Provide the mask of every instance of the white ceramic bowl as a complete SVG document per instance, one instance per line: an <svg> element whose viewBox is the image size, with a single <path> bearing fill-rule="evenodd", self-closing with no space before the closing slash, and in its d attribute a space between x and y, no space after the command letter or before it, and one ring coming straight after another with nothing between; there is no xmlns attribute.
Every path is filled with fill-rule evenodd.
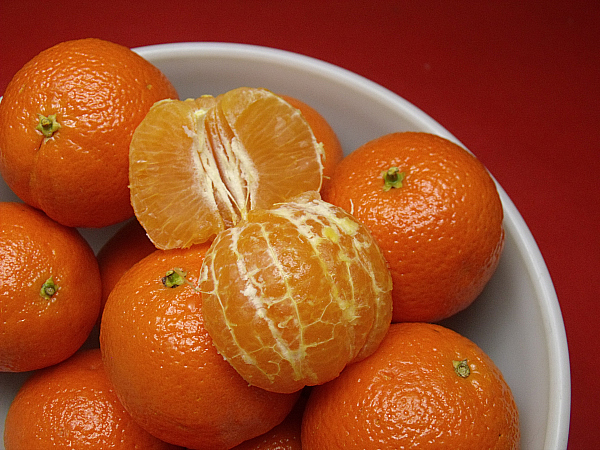
<svg viewBox="0 0 600 450"><path fill-rule="evenodd" d="M498 186L505 211L506 245L497 271L483 293L472 306L444 323L474 341L489 354L502 371L515 396L520 411L523 449L564 449L567 445L570 410L570 373L567 343L560 309L549 274L535 241L519 213L502 188ZM410 130L434 133L458 142L447 130L426 114L394 93L362 77L330 64L304 56L274 49L237 44L213 43L179 43L143 47L135 50L159 67L176 86L181 98L197 97L203 94L218 94L240 86L264 87L300 98L320 111L336 131L347 153L369 140L390 132ZM2 430L8 406L28 374L0 374L0 418ZM114 226L99 230L81 230L96 251L117 230ZM0 179L0 201L17 199Z"/></svg>

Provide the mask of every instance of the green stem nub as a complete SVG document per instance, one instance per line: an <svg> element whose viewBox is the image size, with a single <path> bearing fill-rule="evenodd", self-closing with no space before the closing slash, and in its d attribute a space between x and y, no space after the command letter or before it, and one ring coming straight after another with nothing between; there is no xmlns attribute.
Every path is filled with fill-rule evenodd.
<svg viewBox="0 0 600 450"><path fill-rule="evenodd" d="M54 282L53 277L49 277L44 283L41 288L39 293L41 297L46 298L44 299L48 300L58 291L59 287Z"/></svg>
<svg viewBox="0 0 600 450"><path fill-rule="evenodd" d="M470 374L470 368L466 359L460 361L454 360L452 361L454 369L457 375L461 377L462 378L467 378Z"/></svg>
<svg viewBox="0 0 600 450"><path fill-rule="evenodd" d="M175 288L185 283L185 277L187 274L179 269L175 268L175 269L168 270L162 280L163 285L168 288Z"/></svg>
<svg viewBox="0 0 600 450"><path fill-rule="evenodd" d="M399 188L403 187L403 182L405 178L405 172L400 172L399 167L391 167L386 171L382 171L381 175L384 181L383 191L388 191L393 188Z"/></svg>
<svg viewBox="0 0 600 450"><path fill-rule="evenodd" d="M39 122L36 128L39 131L47 138L50 138L57 130L61 128L60 123L56 121L56 114L51 115L47 116L47 117L43 115L38 113Z"/></svg>

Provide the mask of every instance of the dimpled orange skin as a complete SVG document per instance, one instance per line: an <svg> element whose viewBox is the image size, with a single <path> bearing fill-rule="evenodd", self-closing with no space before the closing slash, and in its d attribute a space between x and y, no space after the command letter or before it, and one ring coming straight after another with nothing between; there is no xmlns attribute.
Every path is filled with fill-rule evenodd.
<svg viewBox="0 0 600 450"><path fill-rule="evenodd" d="M97 320L100 305L101 283L97 261L91 248L77 230L61 225L50 219L42 212L22 203L0 202L0 371L22 372L41 368L63 361L74 353L84 343ZM40 297L40 289L50 277L58 288L50 298Z"/></svg>
<svg viewBox="0 0 600 450"><path fill-rule="evenodd" d="M371 357L350 366L336 379L329 383L313 388L304 413L302 427L302 450L371 449L447 448L452 449L520 449L520 435L518 411L513 396L500 371L488 356L471 341L449 329L435 324L419 323L397 323L391 325L389 332L379 348ZM461 378L455 370L454 361L465 361L469 367L469 375Z"/></svg>
<svg viewBox="0 0 600 450"><path fill-rule="evenodd" d="M185 249L157 250L134 265L119 281L111 293L105 306L100 333L100 346L107 373L121 402L137 423L152 434L165 441L190 448L210 450L227 449L266 432L284 419L298 398L298 394L276 394L249 386L217 352L204 326L202 315L202 296L195 288L208 244L199 244ZM162 279L173 268L187 275L183 284L170 288L164 285Z"/></svg>
<svg viewBox="0 0 600 450"><path fill-rule="evenodd" d="M101 227L119 222L133 215L128 188L128 156L132 133L155 101L165 98L177 98L177 91L158 69L128 48L103 40L90 38L63 42L43 51L22 67L15 75L4 92L0 109L0 173L10 188L25 202L44 211L53 219L68 226L87 227ZM45 116L55 115L60 127L48 139L36 127L40 121L38 114Z"/></svg>
<svg viewBox="0 0 600 450"><path fill-rule="evenodd" d="M147 236L144 229L135 218L134 218L121 227L103 246L97 254L97 258L99 266L102 283L102 296L101 311L111 291L123 274L137 262L156 250L156 248Z"/></svg>
<svg viewBox="0 0 600 450"><path fill-rule="evenodd" d="M231 450L302 450L301 435L301 428L303 412L308 398L308 391L303 391L294 407L283 422L273 428L264 434L255 438L245 441Z"/></svg>
<svg viewBox="0 0 600 450"><path fill-rule="evenodd" d="M6 450L31 449L41 450L61 448L95 449L100 450L115 448L126 450L142 449L149 450L175 450L181 448L163 442L152 436L136 424L122 406L112 388L103 367L100 350L96 348L79 352L69 359L59 364L35 373L21 388L8 411L5 424L4 446Z"/></svg>
<svg viewBox="0 0 600 450"><path fill-rule="evenodd" d="M343 210L320 200L318 192L307 192L268 210L253 210L237 225L219 234L207 253L199 286L203 293L203 313L206 327L220 353L251 385L275 392L295 392L307 386L323 383L337 377L347 364L362 359L375 351L388 329L391 318L391 278L383 255L366 229Z"/></svg>
<svg viewBox="0 0 600 450"><path fill-rule="evenodd" d="M382 249L390 267L394 285L393 294L394 303L393 322L410 321L436 322L454 314L470 305L481 292L497 268L504 244L503 211L499 195L493 180L479 160L459 146L441 137L426 133L405 132L389 134L368 142L347 156L337 166L326 191L322 193L323 199L350 212L369 229ZM406 174L401 186L385 191L382 172L395 167Z"/></svg>

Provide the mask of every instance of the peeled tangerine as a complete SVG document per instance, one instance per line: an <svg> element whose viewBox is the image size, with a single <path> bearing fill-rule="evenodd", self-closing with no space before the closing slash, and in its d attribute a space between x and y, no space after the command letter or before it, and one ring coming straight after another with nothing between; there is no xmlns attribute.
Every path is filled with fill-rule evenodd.
<svg viewBox="0 0 600 450"><path fill-rule="evenodd" d="M136 130L131 141L129 171L131 202L137 218L154 244L160 249L181 248L211 240L216 234L241 220L250 209L265 208L308 190L317 190L321 187L323 171L323 149L300 111L267 89L240 87L215 97L203 96L196 99L160 101L154 104Z"/></svg>
<svg viewBox="0 0 600 450"><path fill-rule="evenodd" d="M317 192L310 191L267 209L253 210L235 226L218 234L206 255L199 286L203 294L203 312L205 325L218 351L249 384L274 392L288 393L296 391L307 385L321 384L337 377L347 364L361 360L374 352L387 332L391 321L392 307L391 295L392 281L385 259L367 229L342 209L323 201Z"/></svg>

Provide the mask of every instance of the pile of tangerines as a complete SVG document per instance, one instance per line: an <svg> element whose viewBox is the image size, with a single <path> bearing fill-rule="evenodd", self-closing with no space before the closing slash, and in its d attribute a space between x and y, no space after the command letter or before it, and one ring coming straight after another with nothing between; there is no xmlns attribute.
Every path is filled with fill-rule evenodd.
<svg viewBox="0 0 600 450"><path fill-rule="evenodd" d="M504 242L502 205L492 178L472 153L441 137L419 132L396 132L374 139L345 156L333 129L318 112L298 99L261 88L240 87L219 95L180 100L172 84L157 68L127 48L95 38L64 42L41 52L14 76L0 103L0 173L22 203L0 202L0 372L34 371L11 404L5 423L5 449L83 448L302 449L443 447L464 448L519 448L519 417L511 391L495 364L473 342L436 323L469 306L481 292L498 265ZM76 228L108 226L124 224L96 255ZM80 349L96 326L100 330L97 348Z"/></svg>

